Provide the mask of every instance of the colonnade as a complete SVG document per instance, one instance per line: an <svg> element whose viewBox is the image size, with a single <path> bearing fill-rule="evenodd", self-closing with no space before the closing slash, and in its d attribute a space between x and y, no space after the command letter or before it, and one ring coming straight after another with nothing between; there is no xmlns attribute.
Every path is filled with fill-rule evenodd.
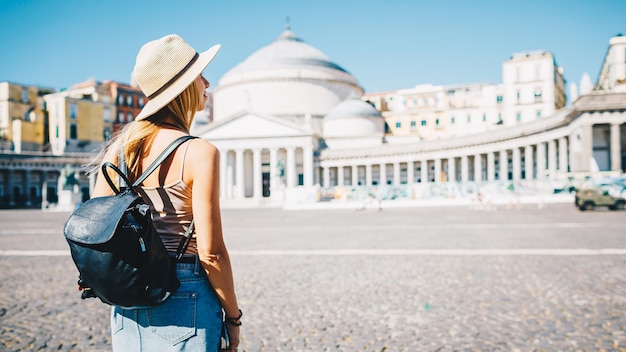
<svg viewBox="0 0 626 352"><path fill-rule="evenodd" d="M524 180L554 180L561 174L573 171L590 171L590 163L595 154L602 152L602 147L597 147L604 141L595 140L600 131L609 131L610 136L607 140L610 170L622 171L623 121L609 124L598 124L595 131L593 123L561 130L543 133L528 137L524 136L511 140L433 152L409 152L405 154L389 155L382 157L362 157L325 160L321 163L322 187L394 185L434 182L486 182L499 180L518 182Z"/></svg>
<svg viewBox="0 0 626 352"><path fill-rule="evenodd" d="M284 147L233 148L220 147L220 170L221 174L220 195L225 199L261 198L270 196L272 190L277 190L285 188L293 188L299 185L306 186L312 186L315 182L313 173L314 151L312 146L299 146L295 145Z"/></svg>

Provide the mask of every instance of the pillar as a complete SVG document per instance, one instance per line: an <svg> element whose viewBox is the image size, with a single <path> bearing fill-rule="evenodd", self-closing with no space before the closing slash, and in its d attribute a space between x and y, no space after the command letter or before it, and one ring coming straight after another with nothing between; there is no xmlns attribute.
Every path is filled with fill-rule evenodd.
<svg viewBox="0 0 626 352"><path fill-rule="evenodd" d="M525 162L524 164L525 180L531 180L535 177L533 177L534 172L533 165L534 161L533 156L533 147L531 146L525 146L524 149L524 156Z"/></svg>
<svg viewBox="0 0 626 352"><path fill-rule="evenodd" d="M555 140L552 140L548 141L548 176L550 180L552 180L556 179L557 165L557 157L556 142Z"/></svg>
<svg viewBox="0 0 626 352"><path fill-rule="evenodd" d="M495 153L493 152L488 152L487 155L487 180L491 182L495 181Z"/></svg>
<svg viewBox="0 0 626 352"><path fill-rule="evenodd" d="M610 167L612 171L622 171L621 158L621 137L620 124L616 123L612 123L610 129Z"/></svg>
<svg viewBox="0 0 626 352"><path fill-rule="evenodd" d="M455 160L457 160L453 157L449 157L447 162L448 162L447 182L456 182L456 167Z"/></svg>
<svg viewBox="0 0 626 352"><path fill-rule="evenodd" d="M262 196L262 191L263 187L262 182L262 174L261 149L254 149L253 152L253 197L256 199L260 199Z"/></svg>
<svg viewBox="0 0 626 352"><path fill-rule="evenodd" d="M474 157L474 181L477 182L482 182L482 158L481 154L476 154Z"/></svg>
<svg viewBox="0 0 626 352"><path fill-rule="evenodd" d="M499 172L500 176L500 180L505 181L509 180L508 179L508 155L507 150L502 150L499 152L500 160L500 168Z"/></svg>
<svg viewBox="0 0 626 352"><path fill-rule="evenodd" d="M434 160L434 179L435 183L441 183L442 165L441 160L442 159L438 158Z"/></svg>
<svg viewBox="0 0 626 352"><path fill-rule="evenodd" d="M512 180L515 182L519 182L521 178L521 155L520 148L515 146L512 150Z"/></svg>
<svg viewBox="0 0 626 352"><path fill-rule="evenodd" d="M236 198L244 198L245 193L244 176L244 150L238 149L235 154L236 154L236 190L237 190L236 194Z"/></svg>
<svg viewBox="0 0 626 352"><path fill-rule="evenodd" d="M296 186L296 166L295 151L295 147L290 147L288 148L287 149L287 166L286 164L287 170L286 174L287 180L287 187L292 188Z"/></svg>
<svg viewBox="0 0 626 352"><path fill-rule="evenodd" d="M313 176L313 149L311 146L303 147L303 186L307 187L311 187L314 183Z"/></svg>

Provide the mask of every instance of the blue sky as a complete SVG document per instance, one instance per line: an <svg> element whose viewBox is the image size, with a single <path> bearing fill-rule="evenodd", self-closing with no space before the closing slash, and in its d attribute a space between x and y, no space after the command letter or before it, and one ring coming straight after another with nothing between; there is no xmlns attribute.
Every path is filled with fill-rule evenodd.
<svg viewBox="0 0 626 352"><path fill-rule="evenodd" d="M418 84L495 83L501 82L501 63L516 52L545 49L554 53L558 64L564 67L567 81L578 83L583 72L588 72L595 83L610 38L618 33L626 33L626 0L567 1L557 0L497 1L467 0L420 1L398 0L377 1L319 0L280 1L268 0L246 1L238 0L122 1L116 0L84 1L66 0L60 1L0 0L0 80L56 88L62 88L92 78L102 81L109 79L128 83L136 54L143 43L170 33L178 33L200 52L217 43L222 43L222 51L204 73L214 86L221 76L256 50L272 42L284 30L285 18L289 15L292 30L307 43L321 50L333 61L355 75L367 92L409 88Z"/></svg>

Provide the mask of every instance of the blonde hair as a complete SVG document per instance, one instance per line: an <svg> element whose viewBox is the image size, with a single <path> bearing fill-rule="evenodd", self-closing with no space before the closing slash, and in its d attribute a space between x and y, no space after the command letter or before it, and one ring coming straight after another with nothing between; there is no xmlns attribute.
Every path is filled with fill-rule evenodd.
<svg viewBox="0 0 626 352"><path fill-rule="evenodd" d="M198 91L198 84L196 80L167 105L153 115L143 120L134 121L125 126L110 142L100 157L107 153L111 148L115 148L116 152L114 159L114 164L119 165L118 152L122 147L125 164L127 165L129 181L133 182L138 178L143 170L141 170L141 163L145 155L147 155L151 149L154 138L159 130L165 125L165 121L169 119L167 125L173 125L188 133L195 114L201 102L201 98ZM117 184L117 178L115 174L110 172L112 178ZM101 161L96 164L100 165Z"/></svg>

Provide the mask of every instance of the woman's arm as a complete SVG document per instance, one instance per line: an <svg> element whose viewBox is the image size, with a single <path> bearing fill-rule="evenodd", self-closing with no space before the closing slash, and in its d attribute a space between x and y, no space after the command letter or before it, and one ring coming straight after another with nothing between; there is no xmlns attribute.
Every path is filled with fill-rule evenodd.
<svg viewBox="0 0 626 352"><path fill-rule="evenodd" d="M223 238L219 197L219 152L216 147L204 140L196 139L191 141L185 163L185 173L190 172L192 192L192 204L199 258L202 264L222 306L228 317L236 317L240 315L236 297L230 260Z"/></svg>

